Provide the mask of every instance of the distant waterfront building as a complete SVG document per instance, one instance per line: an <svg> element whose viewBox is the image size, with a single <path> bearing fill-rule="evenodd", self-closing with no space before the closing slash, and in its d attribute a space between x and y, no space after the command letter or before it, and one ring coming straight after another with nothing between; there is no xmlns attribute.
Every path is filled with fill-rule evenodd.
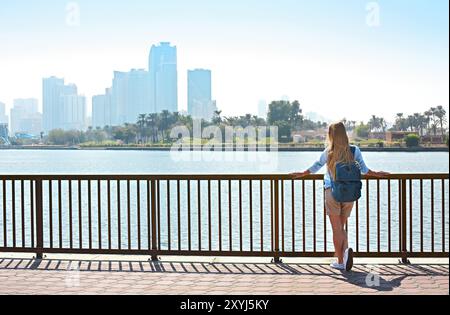
<svg viewBox="0 0 450 315"><path fill-rule="evenodd" d="M4 103L0 102L0 124L8 124L9 122L9 118L6 114L6 105Z"/></svg>
<svg viewBox="0 0 450 315"><path fill-rule="evenodd" d="M268 105L266 101L264 100L260 100L258 104L258 117L263 119L267 119L268 111Z"/></svg>
<svg viewBox="0 0 450 315"><path fill-rule="evenodd" d="M198 119L203 119L209 121L214 117L214 113L217 109L217 105L215 101L212 100L211 70L197 69L188 71L188 112L193 118Z"/></svg>
<svg viewBox="0 0 450 315"><path fill-rule="evenodd" d="M0 123L0 145L8 145L9 143L8 136L9 138L8 125L9 124L4 123Z"/></svg>
<svg viewBox="0 0 450 315"><path fill-rule="evenodd" d="M100 127L98 128L103 128L106 126L113 126L112 115L113 111L112 102L112 98L111 89L106 89L105 94L93 96L92 101L92 126L94 129Z"/></svg>
<svg viewBox="0 0 450 315"><path fill-rule="evenodd" d="M48 133L50 131L56 129L64 129L64 122L63 124L64 116L63 110L64 100L64 96L77 95L78 93L76 85L65 85L64 79L53 77L48 78L43 78L43 126L44 132Z"/></svg>
<svg viewBox="0 0 450 315"><path fill-rule="evenodd" d="M114 72L114 77L111 92L111 104L109 116L111 115L111 125L121 125L125 123L136 123L137 119L140 114L146 114L155 113L151 106L150 91L150 77L147 71L141 69L139 70L133 69L129 72Z"/></svg>
<svg viewBox="0 0 450 315"><path fill-rule="evenodd" d="M62 124L62 129L67 130L78 130L82 131L87 129L86 101L85 96L75 95L64 95L63 98Z"/></svg>
<svg viewBox="0 0 450 315"><path fill-rule="evenodd" d="M154 113L160 113L165 110L172 112L178 112L178 83L177 60L177 50L176 46L171 46L169 42L162 42L159 46L153 45L150 52L149 61L150 84L151 112Z"/></svg>
<svg viewBox="0 0 450 315"><path fill-rule="evenodd" d="M11 134L14 135L18 133L23 134L28 134L36 136L42 132L42 115L39 111L38 106L39 108L38 100L33 98L29 99L18 99L14 100L13 107L10 114L11 118Z"/></svg>

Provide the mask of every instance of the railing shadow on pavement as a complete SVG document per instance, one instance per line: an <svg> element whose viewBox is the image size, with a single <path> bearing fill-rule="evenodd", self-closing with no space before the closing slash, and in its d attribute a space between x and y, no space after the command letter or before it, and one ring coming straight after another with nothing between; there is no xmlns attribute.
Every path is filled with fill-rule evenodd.
<svg viewBox="0 0 450 315"><path fill-rule="evenodd" d="M158 273L226 275L261 275L284 276L329 276L352 282L366 284L365 279L371 275L379 276L383 283L382 277L401 277L438 276L449 276L449 264L420 264L414 265L378 264L365 264L355 265L352 272L341 272L333 270L326 264L294 263L287 264L283 263L272 264L268 263L238 263L178 262L146 261L128 261L57 259L36 260L27 258L0 258L0 270L54 271L59 272L71 271L88 272Z"/></svg>

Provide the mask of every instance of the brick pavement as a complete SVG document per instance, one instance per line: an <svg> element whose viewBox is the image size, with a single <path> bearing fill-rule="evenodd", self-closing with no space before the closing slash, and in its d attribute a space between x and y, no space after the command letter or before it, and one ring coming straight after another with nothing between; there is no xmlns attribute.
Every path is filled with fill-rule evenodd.
<svg viewBox="0 0 450 315"><path fill-rule="evenodd" d="M28 295L45 294L53 295L64 294L124 294L153 295L157 294L220 295L263 295L342 294L362 295L369 294L412 294L429 295L434 294L449 295L449 264L418 264L408 265L390 264L374 265L366 264L356 265L351 273L332 271L326 263L308 264L291 263L287 264L251 263L153 262L143 261L70 260L56 259L37 261L31 259L7 258L0 259L0 294L24 294Z"/></svg>

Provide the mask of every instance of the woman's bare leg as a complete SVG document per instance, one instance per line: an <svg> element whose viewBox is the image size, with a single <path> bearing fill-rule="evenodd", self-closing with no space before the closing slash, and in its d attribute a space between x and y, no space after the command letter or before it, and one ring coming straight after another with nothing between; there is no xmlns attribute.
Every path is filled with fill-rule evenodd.
<svg viewBox="0 0 450 315"><path fill-rule="evenodd" d="M332 215L330 216L329 216L333 231L333 238L336 255L339 264L343 264L344 262L344 253L343 248L345 244L346 240L345 234L342 223L341 216Z"/></svg>
<svg viewBox="0 0 450 315"><path fill-rule="evenodd" d="M348 241L348 235L345 229L345 227L348 221L348 218L343 216L340 217L341 221L341 224L343 236L344 240L342 248L342 253L343 253L347 250L349 246Z"/></svg>

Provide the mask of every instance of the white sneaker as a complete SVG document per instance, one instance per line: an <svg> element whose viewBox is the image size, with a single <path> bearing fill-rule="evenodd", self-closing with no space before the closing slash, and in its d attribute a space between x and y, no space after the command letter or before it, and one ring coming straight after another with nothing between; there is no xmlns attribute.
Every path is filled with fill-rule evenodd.
<svg viewBox="0 0 450 315"><path fill-rule="evenodd" d="M353 250L352 248L348 248L344 253L344 269L348 272L350 272L352 270L353 266Z"/></svg>
<svg viewBox="0 0 450 315"><path fill-rule="evenodd" d="M333 262L330 266L331 268L339 270L345 270L345 266L344 264L340 264L336 262Z"/></svg>

